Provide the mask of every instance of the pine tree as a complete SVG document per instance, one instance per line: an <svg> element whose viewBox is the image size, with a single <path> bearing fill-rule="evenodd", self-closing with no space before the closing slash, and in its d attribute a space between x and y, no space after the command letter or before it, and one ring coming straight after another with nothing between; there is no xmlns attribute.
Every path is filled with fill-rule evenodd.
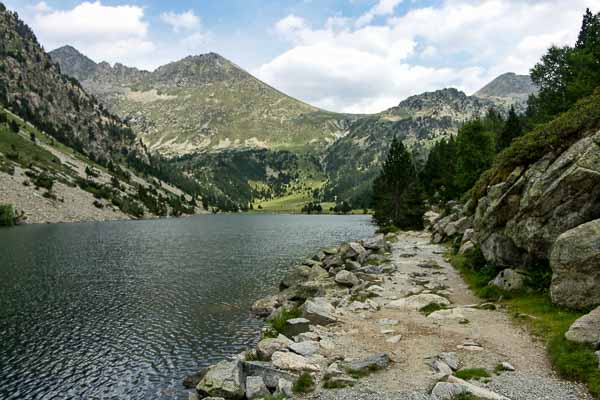
<svg viewBox="0 0 600 400"><path fill-rule="evenodd" d="M520 136L523 132L523 127L521 119L517 114L513 106L511 106L506 123L504 124L504 128L499 132L496 143L497 152L499 152L508 147L509 147L513 139Z"/></svg>
<svg viewBox="0 0 600 400"><path fill-rule="evenodd" d="M422 229L424 209L422 193L423 189L419 182L417 174L411 156L401 142L394 138L380 174L374 183L373 189L374 197L374 221L381 226L394 225L401 229Z"/></svg>

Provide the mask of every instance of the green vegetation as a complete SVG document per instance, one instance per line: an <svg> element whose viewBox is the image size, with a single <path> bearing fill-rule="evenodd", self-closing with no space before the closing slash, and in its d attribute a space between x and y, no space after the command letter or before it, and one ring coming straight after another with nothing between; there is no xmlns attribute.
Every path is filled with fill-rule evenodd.
<svg viewBox="0 0 600 400"><path fill-rule="evenodd" d="M465 380L479 380L491 377L490 373L485 369L481 368L472 368L468 369L462 369L453 374L458 378Z"/></svg>
<svg viewBox="0 0 600 400"><path fill-rule="evenodd" d="M285 395L281 394L278 395L272 394L269 395L264 397L263 400L286 400L288 399Z"/></svg>
<svg viewBox="0 0 600 400"><path fill-rule="evenodd" d="M432 303L421 309L420 311L423 315L427 316L437 311L446 309L447 308L443 305Z"/></svg>
<svg viewBox="0 0 600 400"><path fill-rule="evenodd" d="M283 333L286 325L286 322L291 319L298 318L302 315L302 310L298 307L290 309L282 308L280 312L275 315L273 319L269 322L271 330L264 336L269 337L276 337L278 334Z"/></svg>
<svg viewBox="0 0 600 400"><path fill-rule="evenodd" d="M382 368L375 364L371 364L368 368L364 369L359 369L345 368L345 372L351 377L355 379L360 379L365 377L369 375L382 369Z"/></svg>
<svg viewBox="0 0 600 400"><path fill-rule="evenodd" d="M294 382L293 387L293 392L297 394L304 393L309 393L315 389L315 383L313 377L309 373L305 372L300 375L298 379Z"/></svg>
<svg viewBox="0 0 600 400"><path fill-rule="evenodd" d="M17 217L13 206L9 204L0 204L0 227L6 227L15 226Z"/></svg>
<svg viewBox="0 0 600 400"><path fill-rule="evenodd" d="M373 184L374 202L374 220L380 226L386 226L393 225L401 229L422 229L425 209L421 192L421 186L412 158L402 143L394 138L380 174Z"/></svg>

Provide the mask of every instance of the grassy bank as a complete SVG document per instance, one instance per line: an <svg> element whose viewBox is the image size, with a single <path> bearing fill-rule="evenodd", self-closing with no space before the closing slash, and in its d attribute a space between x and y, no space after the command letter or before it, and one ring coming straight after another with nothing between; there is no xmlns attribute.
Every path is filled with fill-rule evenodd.
<svg viewBox="0 0 600 400"><path fill-rule="evenodd" d="M530 279L532 287L518 292L505 292L486 285L497 271L494 266L486 265L479 252L475 251L466 255L448 254L451 264L460 272L471 289L480 297L487 300L499 301L509 309L516 322L527 326L532 333L546 344L548 355L556 371L564 378L585 383L590 391L596 398L600 398L600 371L597 358L592 347L567 341L564 335L574 321L586 313L565 309L552 304L547 288L536 287Z"/></svg>

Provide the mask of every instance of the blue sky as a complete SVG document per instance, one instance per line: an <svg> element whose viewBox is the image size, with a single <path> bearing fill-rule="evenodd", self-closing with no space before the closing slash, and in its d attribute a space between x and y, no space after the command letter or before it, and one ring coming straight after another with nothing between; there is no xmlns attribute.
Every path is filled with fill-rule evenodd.
<svg viewBox="0 0 600 400"><path fill-rule="evenodd" d="M326 109L351 112L377 112L394 105L407 96L429 90L452 86L471 93L502 72L526 73L548 46L568 44L575 40L585 7L600 11L600 0L228 0L190 0L170 1L148 0L6 0L7 7L17 11L34 30L47 51L64 44L71 44L96 61L121 62L127 65L151 69L186 56L213 51L221 54L270 84L293 96Z"/></svg>

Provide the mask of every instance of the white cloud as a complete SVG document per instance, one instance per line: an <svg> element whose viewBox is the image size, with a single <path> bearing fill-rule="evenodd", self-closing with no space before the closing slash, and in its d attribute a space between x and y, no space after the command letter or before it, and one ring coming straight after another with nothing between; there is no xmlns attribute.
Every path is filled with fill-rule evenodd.
<svg viewBox="0 0 600 400"><path fill-rule="evenodd" d="M275 31L291 43L291 48L256 70L260 78L290 94L325 108L350 112L376 112L397 104L401 100L410 95L451 86L472 93L499 74L506 72L527 73L551 44L572 44L576 39L585 7L600 11L600 0L537 0L533 1L511 0L446 0L434 7L420 7L416 1L414 8L402 15L392 15L400 1L382 0L367 13L353 21L346 18L326 22L322 27L314 28L299 17L289 16L278 22ZM379 24L372 23L375 16L388 16L387 20Z"/></svg>
<svg viewBox="0 0 600 400"><path fill-rule="evenodd" d="M179 14L172 12L165 12L160 14L160 19L167 24L171 26L174 31L177 32L184 30L193 30L199 28L200 24L200 18L194 14L193 10L189 10L183 13Z"/></svg>
<svg viewBox="0 0 600 400"><path fill-rule="evenodd" d="M32 8L34 12L42 14L47 13L52 11L50 7L48 6L46 2L42 1L33 6Z"/></svg>

